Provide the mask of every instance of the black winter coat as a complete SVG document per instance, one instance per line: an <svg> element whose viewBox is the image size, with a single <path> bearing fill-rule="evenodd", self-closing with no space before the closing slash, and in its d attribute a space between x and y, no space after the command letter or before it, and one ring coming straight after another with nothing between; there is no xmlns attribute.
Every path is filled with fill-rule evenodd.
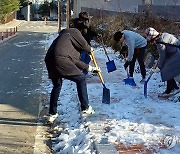
<svg viewBox="0 0 180 154"><path fill-rule="evenodd" d="M53 42L48 50L47 55L46 53L45 61L49 76L50 79L55 78L63 77L67 76L82 75L81 69L88 69L88 65L81 61L80 62L80 57L81 51L85 51L88 53L92 52L91 51L91 47L84 38L79 30L74 28L69 28L71 29L65 29L61 31L59 35Z"/></svg>

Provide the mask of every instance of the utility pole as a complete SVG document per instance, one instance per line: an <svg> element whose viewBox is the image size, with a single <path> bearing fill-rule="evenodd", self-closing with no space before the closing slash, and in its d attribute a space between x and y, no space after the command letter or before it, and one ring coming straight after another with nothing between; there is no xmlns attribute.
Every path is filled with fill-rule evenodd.
<svg viewBox="0 0 180 154"><path fill-rule="evenodd" d="M58 0L58 34L61 30L61 0Z"/></svg>
<svg viewBox="0 0 180 154"><path fill-rule="evenodd" d="M65 1L67 2L66 11L66 28L69 28L69 24L70 16L70 0Z"/></svg>
<svg viewBox="0 0 180 154"><path fill-rule="evenodd" d="M30 21L30 2L29 1L25 1L27 2L27 21Z"/></svg>

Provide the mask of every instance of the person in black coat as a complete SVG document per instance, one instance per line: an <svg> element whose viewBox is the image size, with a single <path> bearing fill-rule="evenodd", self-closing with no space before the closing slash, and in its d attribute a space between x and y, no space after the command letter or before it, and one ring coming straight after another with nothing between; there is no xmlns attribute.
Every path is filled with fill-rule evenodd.
<svg viewBox="0 0 180 154"><path fill-rule="evenodd" d="M49 77L52 81L53 85L53 88L51 92L50 103L49 114L52 115L56 115L57 111L57 103L62 84L62 78L64 78L75 82L77 86L77 90L79 99L81 104L81 110L86 112L86 111L91 113L92 109L89 105L85 76L82 72L81 69L85 69L89 71L96 72L100 71L100 69L86 64L80 60L80 55L83 50L89 54L94 51L93 50L93 49L87 42L84 38L79 30L74 28L68 28L70 29L65 29L61 31L59 35L53 42L48 50L48 51L45 57L45 61L48 72Z"/></svg>
<svg viewBox="0 0 180 154"><path fill-rule="evenodd" d="M94 31L92 31L90 24L90 17L88 12L80 12L79 14L79 18L76 18L72 20L72 24L69 26L72 27L77 28L81 33L85 39L88 43L90 46L90 43L93 38L98 36L98 34ZM89 64L90 60L91 60L89 56L86 52L82 52L81 55L81 61L82 61L87 64ZM85 74L89 73L85 70L83 70L83 73Z"/></svg>

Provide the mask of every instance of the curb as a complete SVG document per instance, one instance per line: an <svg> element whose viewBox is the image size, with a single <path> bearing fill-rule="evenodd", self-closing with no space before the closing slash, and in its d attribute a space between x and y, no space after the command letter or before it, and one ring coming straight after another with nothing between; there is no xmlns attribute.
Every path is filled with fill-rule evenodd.
<svg viewBox="0 0 180 154"><path fill-rule="evenodd" d="M13 38L18 36L18 33L15 33L17 34L10 36L12 37L5 38L4 40L0 40L0 44L1 44L10 40Z"/></svg>
<svg viewBox="0 0 180 154"><path fill-rule="evenodd" d="M48 126L45 126L43 122L42 121L42 116L46 114L47 110L46 112L47 109L44 104L44 102L40 102L39 105L39 111L38 115L37 126L35 138L33 154L50 154L49 147L48 149L47 143L47 139L48 141L47 134L46 136L48 130Z"/></svg>

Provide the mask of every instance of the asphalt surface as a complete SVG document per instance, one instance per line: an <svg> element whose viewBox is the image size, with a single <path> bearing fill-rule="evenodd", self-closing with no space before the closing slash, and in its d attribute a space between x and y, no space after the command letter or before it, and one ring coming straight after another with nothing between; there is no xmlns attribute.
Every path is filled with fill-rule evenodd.
<svg viewBox="0 0 180 154"><path fill-rule="evenodd" d="M36 136L37 132L37 121L38 115L40 111L39 106L43 104L46 97L42 92L42 73L44 65L45 46L41 42L47 39L47 33L57 32L57 23L49 23L45 26L43 22L39 22L26 22L22 23L20 27L18 27L18 35L0 44L0 137L0 153L13 154L21 153L25 154L25 153L29 154L34 153L35 141Z"/></svg>

